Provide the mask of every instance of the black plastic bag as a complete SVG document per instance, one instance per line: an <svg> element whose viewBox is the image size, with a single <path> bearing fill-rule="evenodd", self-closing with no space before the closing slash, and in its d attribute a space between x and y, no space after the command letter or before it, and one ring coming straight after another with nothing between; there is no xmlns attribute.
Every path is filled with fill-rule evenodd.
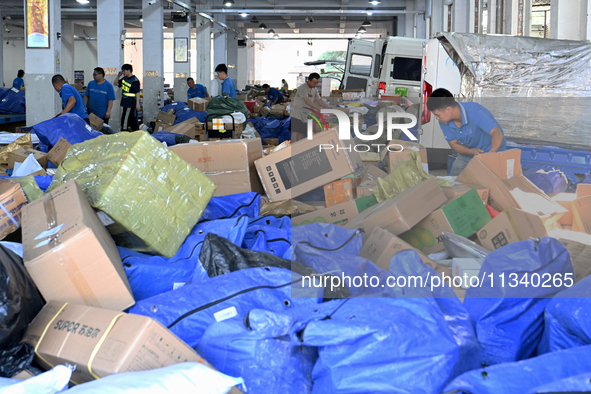
<svg viewBox="0 0 591 394"><path fill-rule="evenodd" d="M27 344L20 343L28 326L42 308L44 303L42 298L25 269L21 258L9 250L0 245L0 376L9 378L20 372L31 364L34 356L34 349Z"/></svg>

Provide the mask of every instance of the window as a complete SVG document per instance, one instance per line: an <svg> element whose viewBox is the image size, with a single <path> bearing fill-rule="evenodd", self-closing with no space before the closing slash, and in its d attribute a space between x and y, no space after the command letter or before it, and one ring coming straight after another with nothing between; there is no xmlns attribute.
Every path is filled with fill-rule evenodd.
<svg viewBox="0 0 591 394"><path fill-rule="evenodd" d="M373 57L369 55L365 55L353 54L351 57L350 73L358 75L370 76L372 68L371 69Z"/></svg>
<svg viewBox="0 0 591 394"><path fill-rule="evenodd" d="M300 50L296 51L296 56L299 57L299 51Z"/></svg>
<svg viewBox="0 0 591 394"><path fill-rule="evenodd" d="M392 60L393 69L390 74L393 79L401 80L414 81L420 82L421 78L421 59L407 58L401 57L397 57Z"/></svg>
<svg viewBox="0 0 591 394"><path fill-rule="evenodd" d="M380 54L376 55L376 60L374 68L374 78L379 78L380 76L381 56L379 55Z"/></svg>
<svg viewBox="0 0 591 394"><path fill-rule="evenodd" d="M308 57L313 57L313 51L308 51Z"/></svg>

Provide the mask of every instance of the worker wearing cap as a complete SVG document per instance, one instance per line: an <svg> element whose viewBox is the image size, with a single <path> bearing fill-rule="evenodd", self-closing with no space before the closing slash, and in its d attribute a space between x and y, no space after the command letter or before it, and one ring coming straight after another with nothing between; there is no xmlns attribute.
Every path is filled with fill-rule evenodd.
<svg viewBox="0 0 591 394"><path fill-rule="evenodd" d="M137 112L141 111L140 100L140 83L137 77L133 76L133 67L129 64L124 64L116 77L115 84L122 89L121 104L122 109L121 118L121 131L135 131L140 129L137 121Z"/></svg>
<svg viewBox="0 0 591 394"><path fill-rule="evenodd" d="M474 156L480 153L502 151L506 150L506 142L503 131L490 111L478 103L472 102L457 103L452 93L445 89L441 88L434 91L427 100L427 107L438 120L445 137L452 149L458 154L453 164L450 175L458 176Z"/></svg>

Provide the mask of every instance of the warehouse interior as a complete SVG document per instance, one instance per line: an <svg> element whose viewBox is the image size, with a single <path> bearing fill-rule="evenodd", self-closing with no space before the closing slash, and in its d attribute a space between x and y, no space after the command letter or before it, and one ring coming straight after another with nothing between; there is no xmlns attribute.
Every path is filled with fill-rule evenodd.
<svg viewBox="0 0 591 394"><path fill-rule="evenodd" d="M304 394L426 393L435 394L591 393L591 112L591 0L0 0L0 379L0 393Z"/></svg>

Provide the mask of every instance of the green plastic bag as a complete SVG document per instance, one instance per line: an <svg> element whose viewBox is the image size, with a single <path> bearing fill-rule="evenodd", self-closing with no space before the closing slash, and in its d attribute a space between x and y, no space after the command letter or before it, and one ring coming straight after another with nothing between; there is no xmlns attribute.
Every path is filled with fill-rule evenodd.
<svg viewBox="0 0 591 394"><path fill-rule="evenodd" d="M211 121L212 119L217 118L230 114L234 112L239 112L243 113L247 118L248 116L249 112L245 104L240 100L228 97L213 97L209 102L207 106L207 121Z"/></svg>
<svg viewBox="0 0 591 394"><path fill-rule="evenodd" d="M411 151L410 155L411 159L393 170L386 178L377 178L377 186L374 188L373 193L379 203L396 196L401 192L428 179L434 177L424 171L420 157L419 152ZM451 187L452 185L449 181L439 178L435 178L441 187Z"/></svg>

